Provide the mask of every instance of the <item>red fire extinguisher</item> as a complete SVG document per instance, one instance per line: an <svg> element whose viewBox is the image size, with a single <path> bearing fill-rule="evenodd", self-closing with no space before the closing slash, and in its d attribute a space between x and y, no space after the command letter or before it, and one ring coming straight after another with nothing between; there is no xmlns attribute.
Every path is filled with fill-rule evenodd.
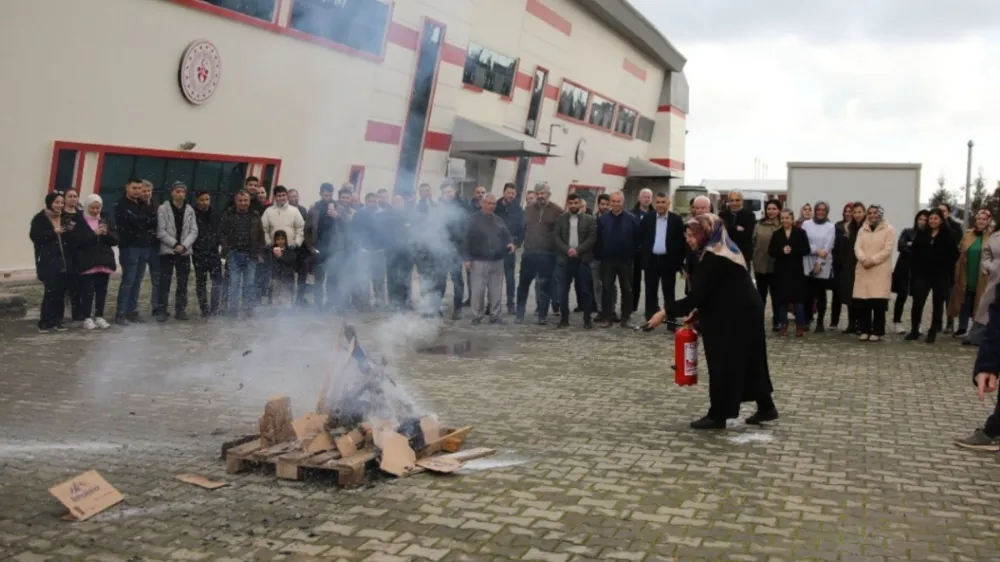
<svg viewBox="0 0 1000 562"><path fill-rule="evenodd" d="M675 383L680 386L696 385L698 372L697 343L697 334L687 322L683 327L675 332Z"/></svg>

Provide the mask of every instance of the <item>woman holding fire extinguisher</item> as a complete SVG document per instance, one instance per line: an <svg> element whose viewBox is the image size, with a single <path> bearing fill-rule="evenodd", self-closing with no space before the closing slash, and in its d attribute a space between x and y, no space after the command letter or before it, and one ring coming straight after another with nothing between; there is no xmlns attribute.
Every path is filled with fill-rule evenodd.
<svg viewBox="0 0 1000 562"><path fill-rule="evenodd" d="M745 420L748 424L756 424L776 420L779 415L771 396L773 391L768 368L764 322L764 305L750 277L745 260L738 247L727 235L723 221L716 215L708 213L693 217L687 224L686 239L699 261L691 282L691 291L685 298L669 304L638 329L645 331L653 330L668 318L686 317L685 322L690 323L697 316L703 340L709 375L710 408L707 415L689 424L694 429L722 429L726 427L726 420L738 417L741 403L751 401L757 402L757 412Z"/></svg>

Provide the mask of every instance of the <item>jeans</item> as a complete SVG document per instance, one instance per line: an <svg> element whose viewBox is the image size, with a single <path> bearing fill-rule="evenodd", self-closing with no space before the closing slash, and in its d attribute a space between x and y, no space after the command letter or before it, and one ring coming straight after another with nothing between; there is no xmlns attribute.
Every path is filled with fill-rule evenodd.
<svg viewBox="0 0 1000 562"><path fill-rule="evenodd" d="M200 260L196 256L194 265L196 284L196 296L200 311L204 315L213 315L219 312L223 281L223 277L221 261L217 258L207 258ZM212 285L209 293L208 284L210 278Z"/></svg>
<svg viewBox="0 0 1000 562"><path fill-rule="evenodd" d="M647 321L659 311L659 293L663 293L664 309L676 301L676 288L677 270L667 260L666 256L651 255L649 264L645 271L646 296L645 301L645 317ZM635 291L637 301L639 292L637 287Z"/></svg>
<svg viewBox="0 0 1000 562"><path fill-rule="evenodd" d="M606 312L614 309L613 294L616 278L621 291L621 322L628 320L632 312L631 307L633 303L633 295L631 286L633 273L633 263L629 261L615 261L603 260L601 266L603 288L602 301L602 309L605 313L605 320L611 322L611 316Z"/></svg>
<svg viewBox="0 0 1000 562"><path fill-rule="evenodd" d="M886 322L885 321L888 299L855 299L854 304L857 305L860 315L858 319L859 330L862 335L868 335L882 337L885 335Z"/></svg>
<svg viewBox="0 0 1000 562"><path fill-rule="evenodd" d="M803 303L792 303L791 305L794 312L795 319L797 326L804 326L806 321L805 308ZM777 309L779 321L779 325L786 325L789 311L789 303L778 304Z"/></svg>
<svg viewBox="0 0 1000 562"><path fill-rule="evenodd" d="M516 252L505 255L503 262L504 266L504 280L507 305L508 311L516 311L516 298L515 294L516 290L515 278L516 258Z"/></svg>
<svg viewBox="0 0 1000 562"><path fill-rule="evenodd" d="M167 314L172 279L175 269L177 274L177 283L175 295L175 312L180 313L186 310L188 297L188 284L191 267L191 257L186 255L166 254L159 256L160 268L160 283L158 288L160 293L158 310L154 310L154 314Z"/></svg>
<svg viewBox="0 0 1000 562"><path fill-rule="evenodd" d="M917 275L912 278L911 287L913 301L911 311L911 333L916 334L919 330L925 304L929 296L932 298L932 319L929 333L938 334L942 328L942 317L944 313L944 304L947 300L951 287L948 275L942 275L935 277L929 277L922 275Z"/></svg>
<svg viewBox="0 0 1000 562"><path fill-rule="evenodd" d="M43 281L44 289L38 325L39 329L51 329L61 325L65 311L65 304L67 289L67 276L61 273L47 278Z"/></svg>
<svg viewBox="0 0 1000 562"><path fill-rule="evenodd" d="M974 289L971 290L967 288L964 297L959 317L959 331L967 331L971 317L974 311L975 299L976 293Z"/></svg>
<svg viewBox="0 0 1000 562"><path fill-rule="evenodd" d="M331 307L339 310L349 302L349 295L345 295L343 279L345 273L342 260L336 257L327 257L325 261L317 262L314 273L315 282L313 287L314 303L320 309Z"/></svg>
<svg viewBox="0 0 1000 562"><path fill-rule="evenodd" d="M535 281L537 311L540 319L546 319L552 296L550 292L551 280L553 276L556 263L555 255L550 253L534 252L525 252L522 257L516 296L516 317L520 319L524 318L530 284Z"/></svg>
<svg viewBox="0 0 1000 562"><path fill-rule="evenodd" d="M81 313L84 318L104 318L106 299L110 274L104 273L91 273L93 274L80 275L79 279L81 294Z"/></svg>
<svg viewBox="0 0 1000 562"><path fill-rule="evenodd" d="M227 261L229 268L229 312L234 315L238 313L240 306L240 298L242 294L244 310L253 311L260 298L256 293L256 282L255 275L257 267L257 261L250 256L249 252L242 252L234 251L229 254Z"/></svg>
<svg viewBox="0 0 1000 562"><path fill-rule="evenodd" d="M761 273L755 273L756 288L763 303L767 303L768 292L773 293L772 289L773 275L772 273L765 274ZM777 328L781 325L777 301L772 294L771 302L772 318L772 324L773 328Z"/></svg>
<svg viewBox="0 0 1000 562"><path fill-rule="evenodd" d="M122 317L137 314L138 299L143 277L147 266L148 253L146 248L128 247L122 247L119 251L119 261L121 268L121 280L118 290L116 301L116 317Z"/></svg>
<svg viewBox="0 0 1000 562"><path fill-rule="evenodd" d="M583 309L585 323L590 321L593 310L593 299L591 285L591 274L588 262L584 263L579 259L568 258L566 263L558 265L560 284L560 306L561 320L567 323L572 309L569 305L569 286L572 281L579 294L578 303Z"/></svg>

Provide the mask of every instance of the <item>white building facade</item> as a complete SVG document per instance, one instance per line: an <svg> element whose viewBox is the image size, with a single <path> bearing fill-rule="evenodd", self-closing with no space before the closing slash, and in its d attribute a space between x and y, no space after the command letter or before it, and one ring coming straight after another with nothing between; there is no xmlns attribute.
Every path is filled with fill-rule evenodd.
<svg viewBox="0 0 1000 562"><path fill-rule="evenodd" d="M317 199L319 184L353 182L363 194L383 189L407 194L424 181L436 187L448 176L467 193L477 184L499 193L507 181L523 187L547 180L558 204L573 190L592 200L598 193L682 184L688 89L683 73L684 59L626 0L35 0L0 3L2 68L6 77L0 159L10 187L0 214L6 223L24 226L0 242L0 273L33 269L27 225L48 190L72 188L101 195L110 214L130 176L154 182L158 201L175 180L213 193L219 206L253 174L269 188L279 184L300 190L304 205Z"/></svg>

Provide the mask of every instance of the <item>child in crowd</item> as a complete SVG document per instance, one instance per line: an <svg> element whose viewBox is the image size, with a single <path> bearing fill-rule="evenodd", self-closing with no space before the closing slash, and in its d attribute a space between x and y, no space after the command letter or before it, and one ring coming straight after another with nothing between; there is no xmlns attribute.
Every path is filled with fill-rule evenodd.
<svg viewBox="0 0 1000 562"><path fill-rule="evenodd" d="M271 272L271 281L269 289L270 296L269 303L281 306L286 306L292 303L294 298L295 282L295 272L297 256L295 252L287 247L288 241L286 231L279 230L274 233L272 246L268 248L269 252Z"/></svg>

